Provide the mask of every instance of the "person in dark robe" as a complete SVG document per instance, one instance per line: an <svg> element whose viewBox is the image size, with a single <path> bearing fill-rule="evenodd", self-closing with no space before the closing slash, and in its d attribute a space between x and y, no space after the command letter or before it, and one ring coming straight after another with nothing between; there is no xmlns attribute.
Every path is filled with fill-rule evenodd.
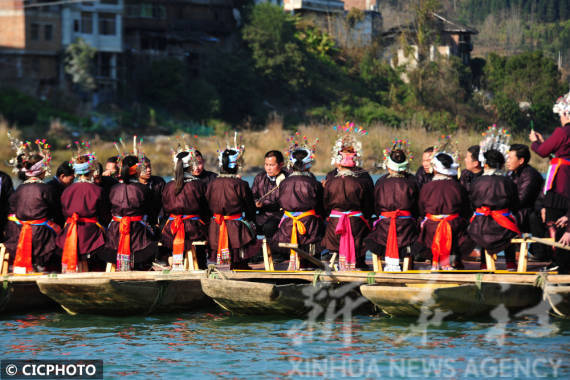
<svg viewBox="0 0 570 380"><path fill-rule="evenodd" d="M112 219L105 236L107 248L114 253L105 261L117 264L116 271L148 270L157 254L157 246L152 229L144 222L144 216L148 214L153 195L148 187L139 182L138 178L140 171L138 159L134 156L125 156L122 162L120 176L121 182L112 187L109 196L111 205Z"/></svg>
<svg viewBox="0 0 570 380"><path fill-rule="evenodd" d="M483 174L483 169L479 160L480 145L473 145L467 149L466 155L464 161L465 165L465 169L462 170L460 176L460 182L467 192L468 194L472 182Z"/></svg>
<svg viewBox="0 0 570 380"><path fill-rule="evenodd" d="M221 166L221 174L209 184L205 195L214 218L210 222L208 239L211 252L211 259L216 261L217 265L222 266L230 265L230 269L250 269L247 263L248 256L245 248L256 240L256 236L254 220L255 216L255 206L252 193L248 183L239 178L237 173L243 148L224 149L220 156Z"/></svg>
<svg viewBox="0 0 570 380"><path fill-rule="evenodd" d="M175 175L174 180L165 185L162 196L163 209L167 220L162 230L161 239L163 245L172 255L172 269L183 269L184 253L192 249L192 241L207 240L207 222L210 214L205 196L206 190L206 185L192 174L193 170L197 163L195 150L191 149L187 151L181 151L174 156L175 164ZM207 265L206 251L202 245L195 248L200 269L206 269Z"/></svg>
<svg viewBox="0 0 570 380"><path fill-rule="evenodd" d="M218 174L211 171L206 170L204 166L204 159L202 153L198 150L196 150L196 160L197 164L193 170L192 175L200 179L207 187L212 180L216 178Z"/></svg>
<svg viewBox="0 0 570 380"><path fill-rule="evenodd" d="M152 168L150 158L149 160L145 155L139 178L139 182L147 187L151 195L150 200L150 204L148 208L147 222L151 227L157 238L157 240L160 236L159 222L162 217L162 193L166 183L162 177L152 175Z"/></svg>
<svg viewBox="0 0 570 380"><path fill-rule="evenodd" d="M373 212L373 195L374 185L369 175L364 176L355 174L357 152L353 146L344 146L339 153L342 157L336 176L327 181L324 187L324 205L325 213L329 216L322 242L323 247L330 251L339 253L339 266L341 270L367 269L363 240L370 231L369 220Z"/></svg>
<svg viewBox="0 0 570 380"><path fill-rule="evenodd" d="M21 225L18 220L15 213L16 207L14 194L14 190L8 199L7 218L6 223L4 229L4 240L6 240L11 236L19 236L20 230ZM17 178L20 183L23 183L27 178L25 174L24 166L23 166L26 156L25 154L19 154L16 158L13 171L17 174Z"/></svg>
<svg viewBox="0 0 570 380"><path fill-rule="evenodd" d="M543 187L544 180L541 174L534 168L529 163L531 157L528 146L521 144L512 144L509 149L505 165L507 170L509 170L508 175L513 181L517 187L519 202L519 208L515 216L517 220L517 224L522 232L530 232L533 236L544 237L546 232L540 219L539 213L535 211L535 205ZM539 244L536 244L531 247L533 257L545 260L549 258L548 250L544 250L545 247ZM504 254L512 256L516 254L514 250L517 247L513 246Z"/></svg>
<svg viewBox="0 0 570 380"><path fill-rule="evenodd" d="M52 221L57 204L57 195L53 187L43 182L46 174L47 160L45 156L34 154L26 159L21 166L26 178L9 200L14 214L14 228L5 243L7 249L13 262L13 273L29 273L33 272L60 271L60 262L56 253L56 236L60 231L60 227Z"/></svg>
<svg viewBox="0 0 570 380"><path fill-rule="evenodd" d="M100 162L96 162L92 165L94 166L93 175L93 183L98 186L102 189L102 204L100 213L99 218L101 225L107 228L112 219L111 208L111 204L109 198L111 188L119 182L114 176L106 176L102 175L103 171L103 168Z"/></svg>
<svg viewBox="0 0 570 380"><path fill-rule="evenodd" d="M430 146L423 151L422 158L422 166L420 166L416 172L415 177L416 175L416 181L420 190L424 184L428 183L433 178L433 174L431 171L431 162L434 150L434 146Z"/></svg>
<svg viewBox="0 0 570 380"><path fill-rule="evenodd" d="M418 205L420 215L424 217L421 228L419 241L431 251L432 269L436 270L440 269L447 270L463 267L461 263L461 255L464 251L473 249L473 244L466 234L468 223L467 219L472 213L466 191L456 179L458 165L450 154L443 152L436 154L432 161L434 175L431 181L423 186L420 192Z"/></svg>
<svg viewBox="0 0 570 380"><path fill-rule="evenodd" d="M278 204L284 211L283 215L274 238L275 242L298 244L300 248L307 252L311 253L310 245L316 245L321 239L321 226L324 216L323 203L323 187L311 174L309 170L313 163L311 151L305 148L298 148L291 152L291 172L288 177L281 182L278 200ZM288 270L312 269L313 265L306 259L299 259L295 250L290 250L290 261Z"/></svg>
<svg viewBox="0 0 570 380"><path fill-rule="evenodd" d="M418 235L417 221L418 213L417 204L419 192L415 176L408 173L409 163L405 152L401 149L392 149L385 161L384 165L389 172L377 180L374 190L374 210L379 219L374 223L373 230L365 240L368 250L378 255L385 257L386 264L385 271L401 271L400 259L412 255L412 245L416 242Z"/></svg>
<svg viewBox="0 0 570 380"><path fill-rule="evenodd" d="M72 184L75 178L75 174L71 165L68 161L64 161L57 169L56 174L53 179L47 182L48 185L52 187L53 190L56 195L56 208L54 212L54 216L53 221L62 228L66 220L65 219L61 210L61 204L60 200L64 190Z"/></svg>
<svg viewBox="0 0 570 380"><path fill-rule="evenodd" d="M62 252L62 273L70 272L99 271L104 270L104 260L109 254L105 251L105 231L100 222L104 205L103 200L103 189L93 183L92 171L93 158L84 155L76 158L73 164L74 172L78 177L77 181L65 189L61 197L62 212L66 220L64 227L56 241Z"/></svg>
<svg viewBox="0 0 570 380"><path fill-rule="evenodd" d="M0 171L0 242L3 242L5 240L5 236L4 232L8 217L9 213L9 199L14 191L13 185L11 177L7 174Z"/></svg>
<svg viewBox="0 0 570 380"><path fill-rule="evenodd" d="M541 212L543 220L546 224L551 238L560 239L566 232L559 222L566 214L570 206L570 92L559 98L553 108L553 112L559 115L561 127L556 128L553 133L547 140L541 134L532 130L528 136L532 143L531 149L540 156L544 158L552 156L547 174L543 191L542 208ZM554 250L553 260L560 270L567 272L570 268L570 258L567 252Z"/></svg>
<svg viewBox="0 0 570 380"><path fill-rule="evenodd" d="M517 187L511 179L500 172L504 164L505 159L502 153L495 149L491 149L483 154L484 160L484 174L473 182L469 195L471 202L476 209L467 230L470 237L479 246L487 250L491 255L508 248L511 244L511 239L521 234L513 214L518 210L518 194ZM515 269L516 265L512 258L508 258L507 269ZM484 262L481 267L485 267Z"/></svg>
<svg viewBox="0 0 570 380"><path fill-rule="evenodd" d="M283 154L279 151L273 150L266 153L264 159L264 170L255 176L252 187L252 191L258 212L256 216L256 223L257 231L263 234L269 241L277 230L277 228L284 212L280 210L279 200L278 202L280 183L286 178L286 174L283 170L284 164Z"/></svg>

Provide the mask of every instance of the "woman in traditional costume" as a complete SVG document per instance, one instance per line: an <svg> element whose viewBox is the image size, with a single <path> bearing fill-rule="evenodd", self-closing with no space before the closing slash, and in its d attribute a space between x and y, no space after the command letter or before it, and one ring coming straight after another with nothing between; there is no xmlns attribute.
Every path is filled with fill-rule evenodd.
<svg viewBox="0 0 570 380"><path fill-rule="evenodd" d="M247 260L248 256L245 248L255 241L256 235L254 228L255 208L252 192L247 182L243 181L237 174L240 167L244 149L243 145L237 146L237 133L233 147L228 147L219 153L220 175L208 185L206 196L213 218L209 225L209 245L211 249L211 259L215 260L218 266L230 267L230 269L248 269Z"/></svg>
<svg viewBox="0 0 570 380"><path fill-rule="evenodd" d="M207 185L192 173L197 165L197 155L195 149L186 145L183 149L180 145L173 155L175 174L174 180L165 185L162 195L162 206L167 220L162 231L161 238L162 243L172 254L172 266L174 270L183 268L184 253L192 249L192 241L207 240L207 227L206 222L209 216L209 211L205 195ZM206 269L207 265L206 253L202 246L196 249L197 258L200 269Z"/></svg>
<svg viewBox="0 0 570 380"><path fill-rule="evenodd" d="M145 270L150 268L153 261L157 254L157 243L154 238L152 230L145 222L145 217L150 211L149 204L152 198L148 188L137 180L140 173L141 158L133 155L128 155L121 160L120 182L112 187L109 196L111 206L112 218L106 234L106 247L116 253L116 258L107 261L117 264L116 271Z"/></svg>
<svg viewBox="0 0 570 380"><path fill-rule="evenodd" d="M384 257L386 262L385 271L401 271L400 259L412 254L412 246L416 241L418 236L417 219L418 215L417 206L419 191L415 176L408 173L409 163L412 157L408 150L407 140L394 140L391 147L384 150L384 159L383 166L389 172L377 180L374 190L374 210L379 219L374 223L373 230L366 239L366 243L368 250Z"/></svg>
<svg viewBox="0 0 570 380"><path fill-rule="evenodd" d="M338 164L337 174L326 182L324 192L324 205L325 213L329 216L322 245L331 252L339 252L339 270L353 270L357 268L366 269L363 241L370 230L369 219L373 211L373 195L374 185L369 175L363 176L356 168L361 158L361 144L358 140L359 136L365 135L367 132L351 124L351 125L342 129L342 134L338 139L333 149L332 164Z"/></svg>
<svg viewBox="0 0 570 380"><path fill-rule="evenodd" d="M89 149L89 142L77 143L78 154L73 157L71 162L77 181L64 190L61 197L62 213L66 221L62 232L58 235L57 244L62 251L62 273L83 272L97 270L104 270L103 265L104 259L108 256L105 251L105 232L100 223L104 208L102 188L93 183L93 172L96 156Z"/></svg>
<svg viewBox="0 0 570 380"><path fill-rule="evenodd" d="M289 176L281 182L278 200L279 205L283 211L283 216L279 224L274 240L278 242L297 244L306 252L314 254L316 245L321 239L321 230L322 218L324 213L322 204L323 196L323 190L322 186L311 173L310 169L314 162L314 156L316 145L309 146L304 137L304 142L300 143L291 138L288 156ZM310 269L312 265L306 260L299 258L295 250L291 250L288 270Z"/></svg>
<svg viewBox="0 0 570 380"><path fill-rule="evenodd" d="M494 126L487 131L485 139L481 143L481 147L479 160L484 166L484 174L473 181L469 195L471 202L475 208L475 213L467 230L472 240L480 247L487 250L489 254L494 254L510 247L511 239L521 234L513 214L518 208L518 192L515 183L501 171L504 165L509 148L509 133L503 129L499 130ZM515 269L516 265L513 258L507 257L507 269Z"/></svg>
<svg viewBox="0 0 570 380"><path fill-rule="evenodd" d="M48 271L59 271L60 265L57 254L56 235L60 232L60 228L52 220L55 214L55 208L57 204L56 195L51 187L42 181L49 171L49 164L51 160L50 148L45 140L36 140L38 152L30 152L31 143L20 143L20 150L18 156L22 153L22 170L26 178L12 196L10 202L13 208L15 225L18 227L9 235L5 244L13 260L13 272L18 274Z"/></svg>
<svg viewBox="0 0 570 380"><path fill-rule="evenodd" d="M420 242L431 251L432 269L436 270L440 269L449 270L455 267L461 268L461 247L465 242L468 223L467 219L471 213L469 201L466 191L457 180L457 173L459 165L453 155L445 151L448 144L442 146L435 148L431 164L434 175L431 181L425 184L420 191L418 207L420 214L424 219L421 226Z"/></svg>
<svg viewBox="0 0 570 380"><path fill-rule="evenodd" d="M544 196L543 205L543 218L549 230L551 237L557 239L565 233L562 219L570 208L570 92L559 98L553 108L553 112L559 115L561 127L556 128L551 136L545 140L541 134L532 130L528 137L532 143L531 149L542 157L555 156L551 159L543 192ZM568 253L558 252L554 256L554 260L563 271L570 271L570 260Z"/></svg>

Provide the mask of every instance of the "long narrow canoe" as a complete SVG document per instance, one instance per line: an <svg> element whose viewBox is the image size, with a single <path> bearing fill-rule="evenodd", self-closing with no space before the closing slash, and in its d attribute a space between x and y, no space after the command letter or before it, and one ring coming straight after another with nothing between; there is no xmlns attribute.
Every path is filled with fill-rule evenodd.
<svg viewBox="0 0 570 380"><path fill-rule="evenodd" d="M425 282L403 284L399 286L389 285L363 285L359 288L364 296L386 313L395 316L417 317L427 312L427 315L438 315L442 317L487 315L499 307L504 307L509 313L532 307L538 304L542 298L542 290L538 287L530 284L510 283L499 284L482 282L469 284L453 283L441 283Z"/></svg>
<svg viewBox="0 0 570 380"><path fill-rule="evenodd" d="M224 309L236 314L250 314L255 315L264 314L297 316L312 313L324 314L328 312L334 312L349 303L355 311L365 309L368 305L368 310L372 310L372 305L358 293L358 284L346 284L320 283L312 284L307 282L301 283L291 283L281 284L257 281L245 281L209 278L203 278L201 282L203 291Z"/></svg>
<svg viewBox="0 0 570 380"><path fill-rule="evenodd" d="M37 279L39 290L62 306L69 314L129 315L179 311L188 311L214 304L203 292L200 283L200 278L204 276L203 270L193 272L176 272L172 273L146 272L86 273L58 275L53 277Z"/></svg>
<svg viewBox="0 0 570 380"><path fill-rule="evenodd" d="M17 313L23 313L35 311L45 311L58 309L58 304L45 295L41 293L36 283L36 279L48 276L36 274L28 275L16 275L4 276L1 278L2 284L0 284L0 313L4 314Z"/></svg>

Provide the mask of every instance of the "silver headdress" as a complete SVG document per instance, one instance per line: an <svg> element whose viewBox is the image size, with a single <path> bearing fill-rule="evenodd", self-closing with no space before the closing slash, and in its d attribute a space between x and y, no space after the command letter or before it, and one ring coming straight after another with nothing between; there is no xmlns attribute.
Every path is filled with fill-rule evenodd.
<svg viewBox="0 0 570 380"><path fill-rule="evenodd" d="M308 153L302 161L306 169L310 168L315 161L315 157L316 147L319 141L317 137L312 145L311 145L308 140L307 136L303 136L301 141L299 139L300 135L297 131L294 136L290 136L287 140L289 147L286 153L288 157L288 167L292 168L295 162L293 155L295 151L302 150Z"/></svg>
<svg viewBox="0 0 570 380"><path fill-rule="evenodd" d="M354 163L352 166L362 166L362 145L358 138L369 133L360 127L355 126L354 122L347 122L341 126L334 126L333 128L339 136L336 141L331 152L331 163L332 165L344 163L348 161L347 157L343 156L342 152L344 148L353 147L354 153L351 158Z"/></svg>
<svg viewBox="0 0 570 380"><path fill-rule="evenodd" d="M388 149L384 149L383 154L383 163L382 165L385 170L390 169L396 172L402 172L408 169L409 165L409 161L413 160L413 153L409 149L409 145L408 140L400 139L394 139L392 142L392 146ZM395 150L402 150L406 156L406 160L401 163L397 163L393 161L390 157L391 152Z"/></svg>
<svg viewBox="0 0 570 380"><path fill-rule="evenodd" d="M496 124L491 125L486 132L482 133L483 139L480 143L479 161L480 161L482 166L484 166L486 161L484 155L486 152L493 149L499 151L504 157L506 162L508 153L510 146L510 140L511 136L508 130L504 128L497 128Z"/></svg>
<svg viewBox="0 0 570 380"><path fill-rule="evenodd" d="M235 168L236 166L241 167L243 166L243 155L245 150L245 146L241 142L241 137L240 140L240 144L237 143L238 138L238 133L236 130L234 133L233 146L230 146L229 142L226 141L226 146L225 150L234 150L236 153L233 155L229 156L229 168ZM218 149L218 155L219 167L222 168L222 160L224 149Z"/></svg>

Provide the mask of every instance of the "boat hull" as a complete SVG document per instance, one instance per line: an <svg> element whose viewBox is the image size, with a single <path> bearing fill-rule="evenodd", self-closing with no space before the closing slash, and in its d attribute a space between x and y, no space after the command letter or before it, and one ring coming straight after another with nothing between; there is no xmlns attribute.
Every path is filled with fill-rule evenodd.
<svg viewBox="0 0 570 380"><path fill-rule="evenodd" d="M39 290L62 306L69 314L77 314L127 315L157 313L192 310L212 304L211 300L202 292L200 284L202 273L177 275L129 272L127 276L121 273L107 273L88 276L74 275L69 276L61 275L56 278L37 279Z"/></svg>
<svg viewBox="0 0 570 380"><path fill-rule="evenodd" d="M494 309L503 306L510 312L514 312L535 306L541 301L541 289L530 284L506 284L488 283L474 284L430 283L419 284L415 283L402 286L362 285L360 289L363 295L387 314L394 316L417 317L427 312L431 314L436 313L444 317L453 316L468 316L489 315Z"/></svg>
<svg viewBox="0 0 570 380"><path fill-rule="evenodd" d="M17 275L15 276L6 276L2 279L3 283L0 292L0 313L5 314L35 312L54 310L59 309L58 304L41 292L38 287L36 281L39 275Z"/></svg>
<svg viewBox="0 0 570 380"><path fill-rule="evenodd" d="M281 284L266 282L205 278L201 280L203 291L224 309L237 314L249 314L256 315L263 314L297 316L318 312L324 313L329 310L333 311L332 307L337 310L350 302L354 310L361 310L367 306L371 309L372 305L358 293L358 284L335 284L324 282L318 283L314 285L309 283L293 283Z"/></svg>

